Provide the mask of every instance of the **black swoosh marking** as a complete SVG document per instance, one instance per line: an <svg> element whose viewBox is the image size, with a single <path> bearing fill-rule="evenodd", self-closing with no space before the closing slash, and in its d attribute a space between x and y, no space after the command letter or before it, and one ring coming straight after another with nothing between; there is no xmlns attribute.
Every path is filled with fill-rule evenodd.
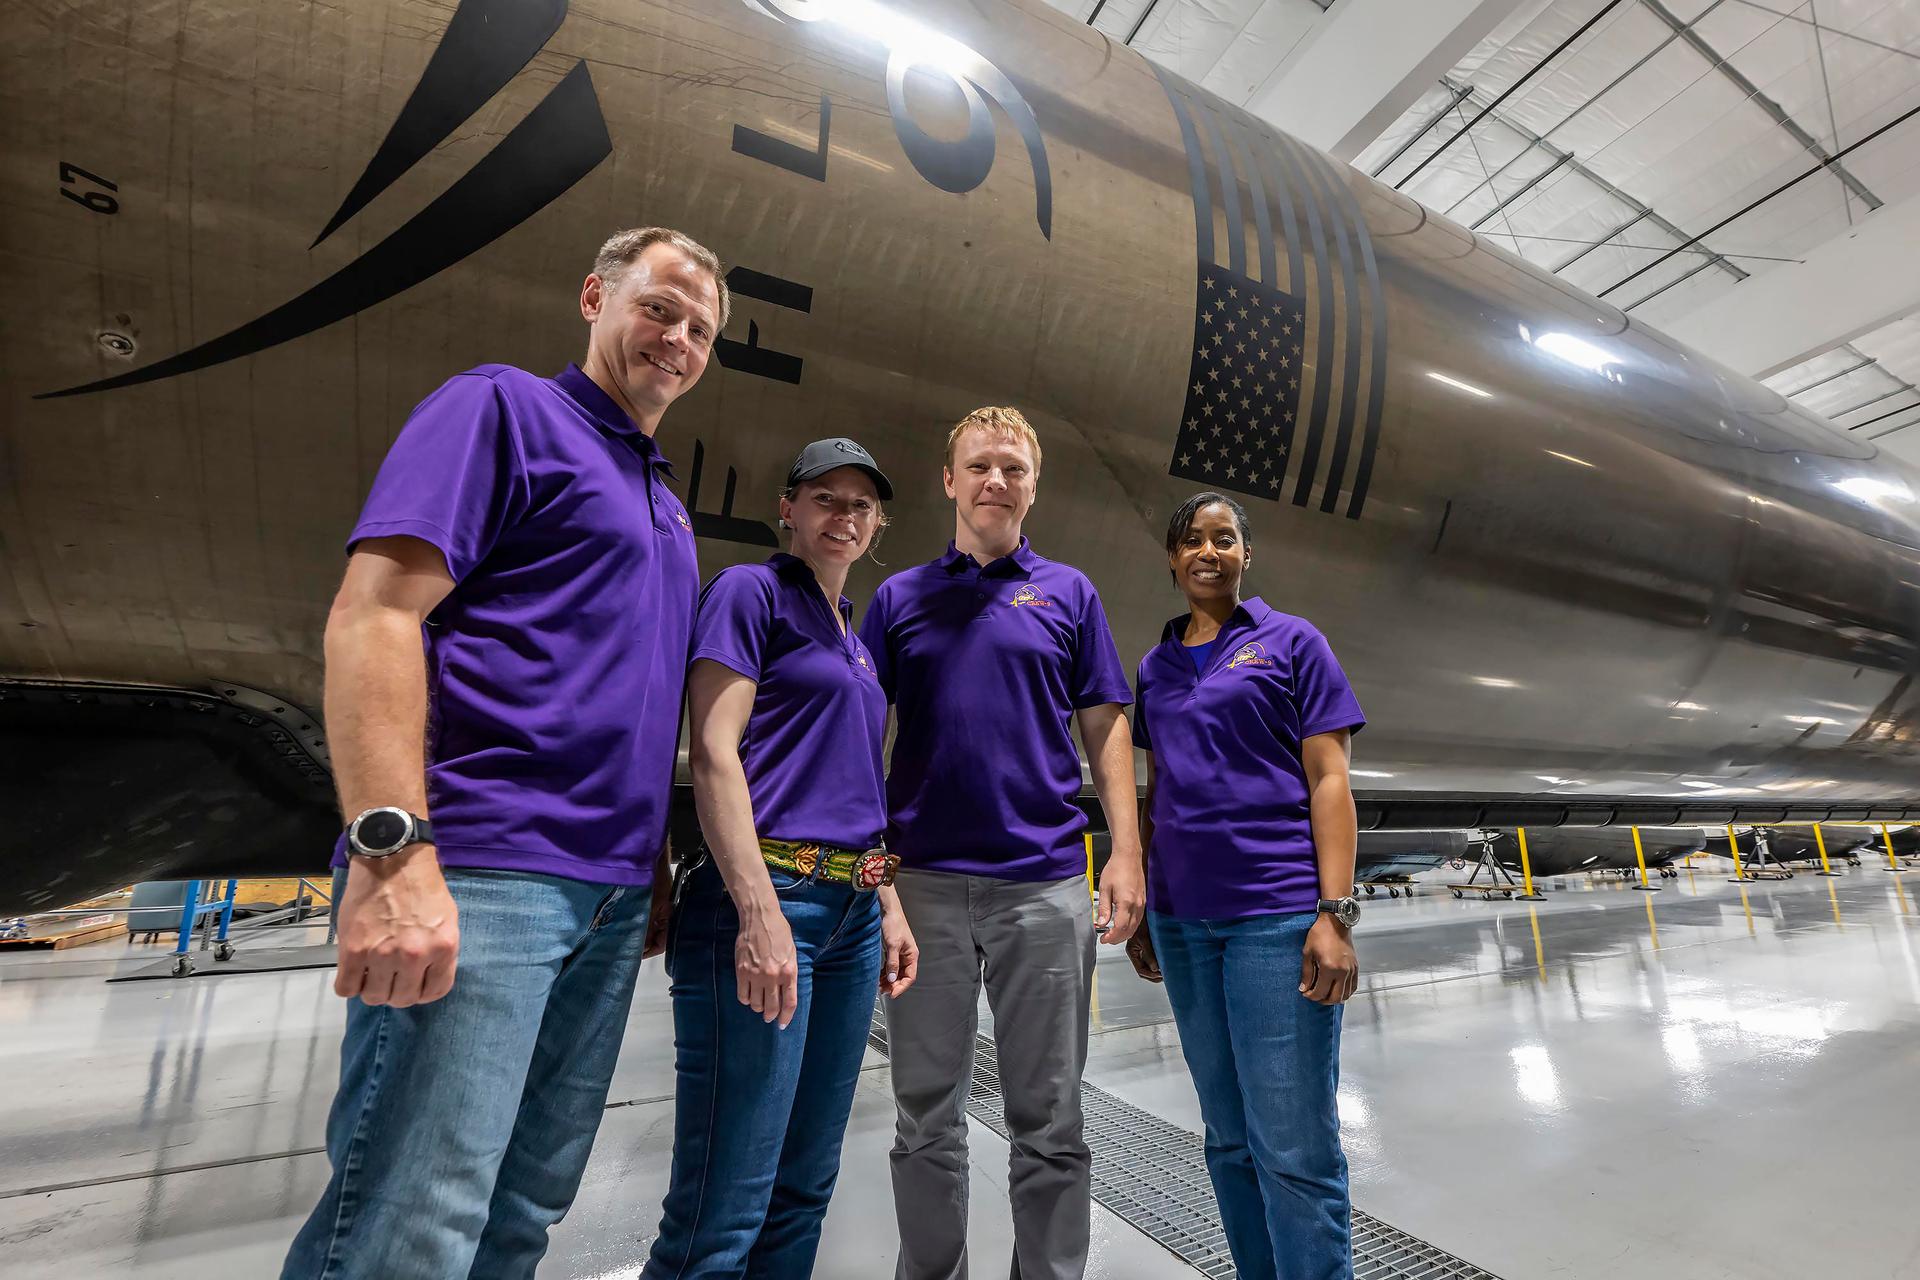
<svg viewBox="0 0 1920 1280"><path fill-rule="evenodd" d="M417 85L351 191L312 245L325 240L444 140L527 65L559 27L568 10L568 0L461 0Z"/></svg>
<svg viewBox="0 0 1920 1280"><path fill-rule="evenodd" d="M34 397L46 399L110 390L184 374L257 353L315 331L393 297L448 268L503 235L566 192L611 153L612 145L585 62L581 62L491 151L449 189L378 245L301 295L231 332L136 371Z"/></svg>

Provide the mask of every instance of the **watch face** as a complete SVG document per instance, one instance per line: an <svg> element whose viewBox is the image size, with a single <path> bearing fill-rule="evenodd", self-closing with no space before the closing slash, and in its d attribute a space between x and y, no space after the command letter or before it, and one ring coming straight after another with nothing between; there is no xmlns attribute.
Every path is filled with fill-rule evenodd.
<svg viewBox="0 0 1920 1280"><path fill-rule="evenodd" d="M396 811L384 809L374 811L363 817L358 824L357 841L364 848L372 851L383 852L395 850L406 837L409 825L404 815Z"/></svg>
<svg viewBox="0 0 1920 1280"><path fill-rule="evenodd" d="M1342 899L1336 914L1342 924L1351 927L1357 922L1360 916L1360 907L1358 901L1352 898Z"/></svg>

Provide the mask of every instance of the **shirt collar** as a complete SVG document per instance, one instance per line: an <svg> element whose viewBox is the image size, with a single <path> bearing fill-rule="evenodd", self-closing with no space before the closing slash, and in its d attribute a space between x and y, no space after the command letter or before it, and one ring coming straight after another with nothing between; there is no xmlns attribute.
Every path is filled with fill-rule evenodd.
<svg viewBox="0 0 1920 1280"><path fill-rule="evenodd" d="M583 409L601 427L624 438L650 463L673 475L671 463L664 456L655 440L642 431L606 392L576 364L570 364L551 380Z"/></svg>
<svg viewBox="0 0 1920 1280"><path fill-rule="evenodd" d="M786 552L777 552L766 561L778 575L805 590L823 595L809 565L805 561ZM843 595L838 602L838 608L851 624L852 605Z"/></svg>
<svg viewBox="0 0 1920 1280"><path fill-rule="evenodd" d="M1259 597L1244 598L1236 608L1219 634L1224 635L1230 630L1243 626L1256 627L1265 622L1274 611ZM1162 643L1183 641L1185 629L1191 617L1190 613L1169 620L1163 630Z"/></svg>
<svg viewBox="0 0 1920 1280"><path fill-rule="evenodd" d="M1024 573L1031 574L1038 566L1040 559L1031 548L1028 538L1023 535L1015 549L1007 555L982 567L981 572L985 574L1001 563L1011 562ZM951 572L973 562L972 557L958 549L956 544L950 541L946 553L938 563Z"/></svg>

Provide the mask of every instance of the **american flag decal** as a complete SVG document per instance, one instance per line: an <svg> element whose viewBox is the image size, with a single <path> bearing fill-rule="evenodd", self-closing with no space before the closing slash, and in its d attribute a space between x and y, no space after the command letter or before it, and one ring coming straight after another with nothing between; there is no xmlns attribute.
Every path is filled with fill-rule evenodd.
<svg viewBox="0 0 1920 1280"><path fill-rule="evenodd" d="M1297 422L1305 325L1300 299L1244 276L1205 265L1199 268L1196 339L1185 406L1170 473L1179 477L1274 499L1279 497Z"/></svg>
<svg viewBox="0 0 1920 1280"><path fill-rule="evenodd" d="M1359 519L1370 485L1382 422L1386 384L1386 311L1371 235L1352 190L1336 164L1156 66L1181 130L1194 202L1197 258L1193 347L1185 399L1167 470L1178 478L1327 512Z"/></svg>

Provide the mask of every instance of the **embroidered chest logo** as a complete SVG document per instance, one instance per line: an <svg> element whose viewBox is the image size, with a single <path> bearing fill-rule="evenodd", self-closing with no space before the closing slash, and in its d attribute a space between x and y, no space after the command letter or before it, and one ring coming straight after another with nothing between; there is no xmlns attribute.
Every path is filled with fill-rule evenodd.
<svg viewBox="0 0 1920 1280"><path fill-rule="evenodd" d="M693 532L693 527L685 511L678 508L674 511L675 517L680 525L689 532Z"/></svg>
<svg viewBox="0 0 1920 1280"><path fill-rule="evenodd" d="M1011 600L1012 607L1017 608L1021 606L1052 607L1054 602L1044 596L1034 584L1028 583L1017 589Z"/></svg>
<svg viewBox="0 0 1920 1280"><path fill-rule="evenodd" d="M1227 664L1229 670L1242 667L1272 667L1275 661L1266 655L1263 644L1252 642L1241 647L1233 656Z"/></svg>
<svg viewBox="0 0 1920 1280"><path fill-rule="evenodd" d="M870 663L867 651L857 648L855 654L856 663L861 669L871 675L876 674Z"/></svg>

